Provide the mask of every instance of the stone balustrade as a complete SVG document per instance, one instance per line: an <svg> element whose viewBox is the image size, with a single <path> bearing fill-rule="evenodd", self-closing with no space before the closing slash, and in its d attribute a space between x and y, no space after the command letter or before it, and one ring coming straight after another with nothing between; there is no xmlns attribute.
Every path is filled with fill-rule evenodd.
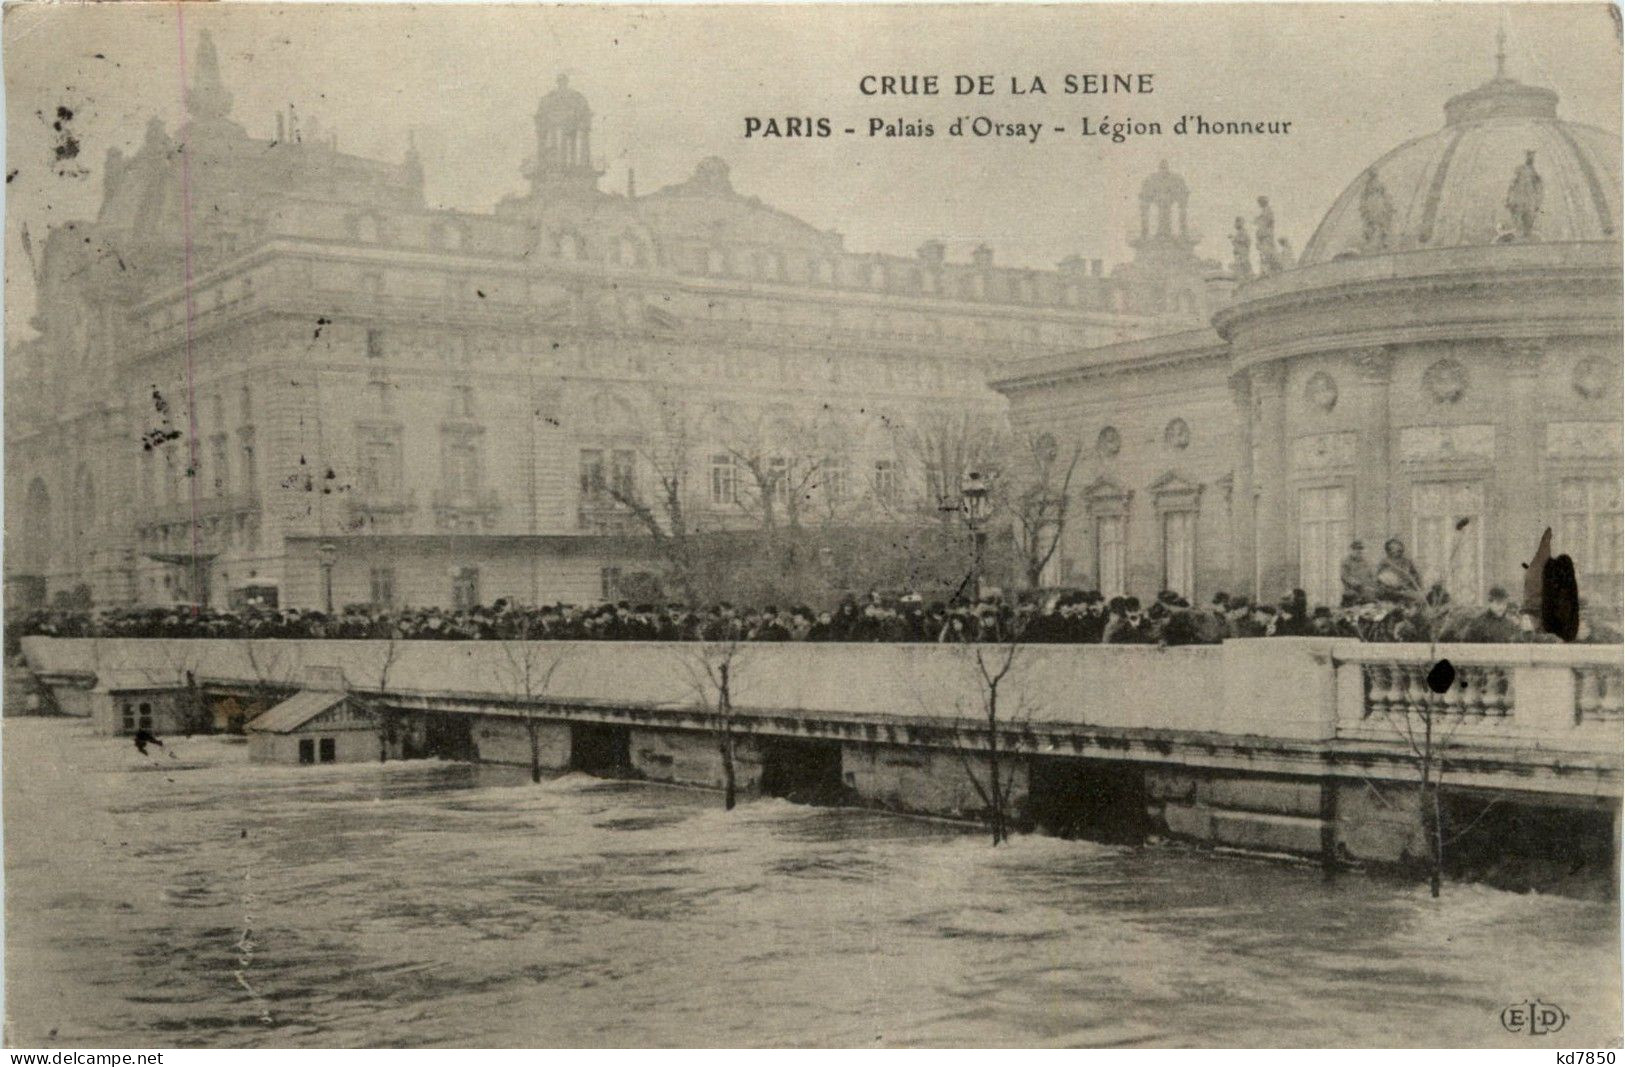
<svg viewBox="0 0 1625 1067"><path fill-rule="evenodd" d="M1621 650L1616 646L1554 645L1503 645L1347 644L1334 651L1334 669L1338 677L1337 738L1371 741L1420 738L1428 716L1432 717L1435 736L1452 746L1524 748L1619 756L1622 676ZM1449 659L1456 673L1454 684L1443 694L1432 693L1425 678L1439 659Z"/></svg>

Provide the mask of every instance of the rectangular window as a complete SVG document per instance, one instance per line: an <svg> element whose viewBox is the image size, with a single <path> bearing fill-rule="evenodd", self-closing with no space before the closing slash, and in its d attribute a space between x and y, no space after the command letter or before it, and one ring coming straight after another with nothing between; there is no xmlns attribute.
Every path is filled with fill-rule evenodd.
<svg viewBox="0 0 1625 1067"><path fill-rule="evenodd" d="M245 427L239 431L241 459L242 483L245 492L252 494L257 491L257 467L255 451L255 436L253 427Z"/></svg>
<svg viewBox="0 0 1625 1067"><path fill-rule="evenodd" d="M1618 602L1622 580L1622 524L1620 486L1617 481L1607 478L1566 478L1560 482L1558 492L1559 527L1554 550L1568 553L1574 560L1579 585L1588 597L1610 603Z"/></svg>
<svg viewBox="0 0 1625 1067"><path fill-rule="evenodd" d="M612 601L620 599L621 568L612 566L600 568L600 597L605 601Z"/></svg>
<svg viewBox="0 0 1625 1067"><path fill-rule="evenodd" d="M1096 575L1098 591L1105 597L1119 596L1124 594L1126 568L1124 530L1124 518L1119 515L1102 515L1095 518L1095 535Z"/></svg>
<svg viewBox="0 0 1625 1067"><path fill-rule="evenodd" d="M457 435L446 438L443 463L444 486L452 496L462 499L470 499L477 495L480 481L477 446L473 440L463 435Z"/></svg>
<svg viewBox="0 0 1625 1067"><path fill-rule="evenodd" d="M357 489L364 496L376 499L391 499L399 493L402 480L402 457L398 433L386 430L369 430L362 433L359 447Z"/></svg>
<svg viewBox="0 0 1625 1067"><path fill-rule="evenodd" d="M736 470L732 455L725 453L718 453L711 456L710 500L713 506L724 506L733 505L736 501Z"/></svg>
<svg viewBox="0 0 1625 1067"><path fill-rule="evenodd" d="M150 731L153 727L153 719L152 704L145 702L139 704L137 725L139 729Z"/></svg>
<svg viewBox="0 0 1625 1067"><path fill-rule="evenodd" d="M319 762L324 763L332 763L336 761L336 738L320 738L319 743Z"/></svg>
<svg viewBox="0 0 1625 1067"><path fill-rule="evenodd" d="M315 757L315 743L313 739L302 739L298 742L299 764L314 764L316 760Z"/></svg>
<svg viewBox="0 0 1625 1067"><path fill-rule="evenodd" d="M877 460L874 466L874 490L877 500L888 505L896 505L898 496L898 477L895 463L890 460Z"/></svg>
<svg viewBox="0 0 1625 1067"><path fill-rule="evenodd" d="M767 474L774 502L780 507L788 507L790 494L790 464L787 458L780 456L769 457L767 464Z"/></svg>
<svg viewBox="0 0 1625 1067"><path fill-rule="evenodd" d="M617 449L612 452L609 472L610 484L618 498L624 500L632 499L635 494L635 452L627 449Z"/></svg>
<svg viewBox="0 0 1625 1067"><path fill-rule="evenodd" d="M847 491L847 478L848 468L846 459L842 457L826 457L821 468L821 480L826 501L831 504L838 503L845 499Z"/></svg>
<svg viewBox="0 0 1625 1067"><path fill-rule="evenodd" d="M460 567L454 575L452 595L453 605L456 610L469 610L479 605L480 601L479 578L479 569L475 567Z"/></svg>
<svg viewBox="0 0 1625 1067"><path fill-rule="evenodd" d="M583 501L596 501L603 496L605 484L604 452L599 449L581 449L579 455L579 482L580 496Z"/></svg>
<svg viewBox="0 0 1625 1067"><path fill-rule="evenodd" d="M127 733L133 733L136 729L136 719L134 707L131 703L125 702L122 706L122 728Z"/></svg>
<svg viewBox="0 0 1625 1067"><path fill-rule="evenodd" d="M1161 517L1163 553L1162 587L1189 600L1195 596L1195 545L1196 513L1188 510L1166 511Z"/></svg>
<svg viewBox="0 0 1625 1067"><path fill-rule="evenodd" d="M226 434L217 434L211 440L211 454L210 463L214 489L216 497L224 497L229 493L230 471L228 456L228 444Z"/></svg>
<svg viewBox="0 0 1625 1067"><path fill-rule="evenodd" d="M395 572L392 566L375 566L370 569L370 601L374 608L383 609L393 608L395 601Z"/></svg>
<svg viewBox="0 0 1625 1067"><path fill-rule="evenodd" d="M1421 575L1424 591L1439 582L1454 600L1477 602L1487 593L1482 581L1483 541L1483 487L1478 481L1420 483L1414 486L1412 500L1414 558Z"/></svg>
<svg viewBox="0 0 1625 1067"><path fill-rule="evenodd" d="M1300 489L1298 497L1299 584L1304 590L1311 605L1337 606L1342 599L1341 561L1350 541L1349 493L1345 486Z"/></svg>

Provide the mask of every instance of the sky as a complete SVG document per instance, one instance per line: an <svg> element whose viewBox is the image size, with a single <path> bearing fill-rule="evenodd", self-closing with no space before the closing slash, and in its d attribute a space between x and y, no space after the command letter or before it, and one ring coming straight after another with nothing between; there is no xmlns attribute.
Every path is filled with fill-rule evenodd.
<svg viewBox="0 0 1625 1067"><path fill-rule="evenodd" d="M6 89L6 319L10 338L24 337L34 295L24 232L36 252L50 226L96 214L106 150L135 151L153 114L175 129L183 113L180 45L193 55L200 30L213 33L236 117L256 137L273 136L276 111L287 108L337 134L341 151L399 161L414 134L424 161L429 205L480 211L525 188L520 166L532 152L535 104L564 72L595 109L593 145L606 190L623 191L632 168L639 193L685 179L706 155L728 160L736 189L845 237L848 250L909 254L926 239L943 239L953 260L986 242L1002 264L1048 267L1072 253L1113 262L1128 258L1140 182L1164 158L1191 186L1191 224L1203 234L1202 255L1227 260L1225 233L1261 194L1271 197L1279 232L1301 249L1333 198L1383 151L1442 126L1444 100L1491 77L1498 29L1505 28L1508 74L1559 91L1563 118L1620 129L1620 38L1607 4L1148 5L580 7L123 3L6 8L3 58ZM1082 117L1171 122L1194 112L1212 119L1291 120L1292 134L1277 138L1142 137L1118 143L1078 135ZM863 74L996 74L993 97L862 97L857 88ZM960 114L1064 127L1032 144L1016 139L948 139L943 131ZM1063 96L1061 77L1092 72L1154 73L1155 92L1142 96ZM838 133L829 139L745 139L745 116L830 116ZM839 134L874 117L934 124L938 137L889 140ZM70 167L55 160L57 108L68 107L81 151ZM1010 96L1009 78L1043 76L1049 95Z"/></svg>

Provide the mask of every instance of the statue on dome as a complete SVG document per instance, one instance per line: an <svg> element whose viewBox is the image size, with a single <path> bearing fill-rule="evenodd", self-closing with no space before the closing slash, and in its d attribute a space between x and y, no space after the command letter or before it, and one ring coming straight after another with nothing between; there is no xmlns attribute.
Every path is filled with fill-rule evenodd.
<svg viewBox="0 0 1625 1067"><path fill-rule="evenodd" d="M1238 278L1247 278L1252 276L1250 253L1252 241L1247 231L1244 218L1239 216L1235 220L1235 224L1231 239L1234 275Z"/></svg>
<svg viewBox="0 0 1625 1067"><path fill-rule="evenodd" d="M1387 249L1390 240L1394 215L1394 210L1386 188L1376 170L1367 171L1366 181L1361 193L1359 207L1362 224L1362 248L1368 252L1379 252Z"/></svg>
<svg viewBox="0 0 1625 1067"><path fill-rule="evenodd" d="M1513 225L1513 239L1532 240L1543 197L1543 181L1534 164L1535 150L1526 150L1525 162L1516 170L1507 192L1505 205Z"/></svg>
<svg viewBox="0 0 1625 1067"><path fill-rule="evenodd" d="M1278 250L1275 235L1275 220L1273 211L1266 196L1260 196L1257 200L1260 210L1255 220L1255 241L1259 256L1259 271L1260 275L1272 273L1280 269Z"/></svg>

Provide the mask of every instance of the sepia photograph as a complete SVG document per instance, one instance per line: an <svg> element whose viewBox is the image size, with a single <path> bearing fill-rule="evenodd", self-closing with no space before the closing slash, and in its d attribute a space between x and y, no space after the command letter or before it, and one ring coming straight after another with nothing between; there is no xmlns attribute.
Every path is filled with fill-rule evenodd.
<svg viewBox="0 0 1625 1067"><path fill-rule="evenodd" d="M1620 9L1604 3L543 4L16 2L4 6L4 400L3 1036L7 1049L1216 1048L1617 1050L1622 1044L1620 849L1625 717Z"/></svg>

